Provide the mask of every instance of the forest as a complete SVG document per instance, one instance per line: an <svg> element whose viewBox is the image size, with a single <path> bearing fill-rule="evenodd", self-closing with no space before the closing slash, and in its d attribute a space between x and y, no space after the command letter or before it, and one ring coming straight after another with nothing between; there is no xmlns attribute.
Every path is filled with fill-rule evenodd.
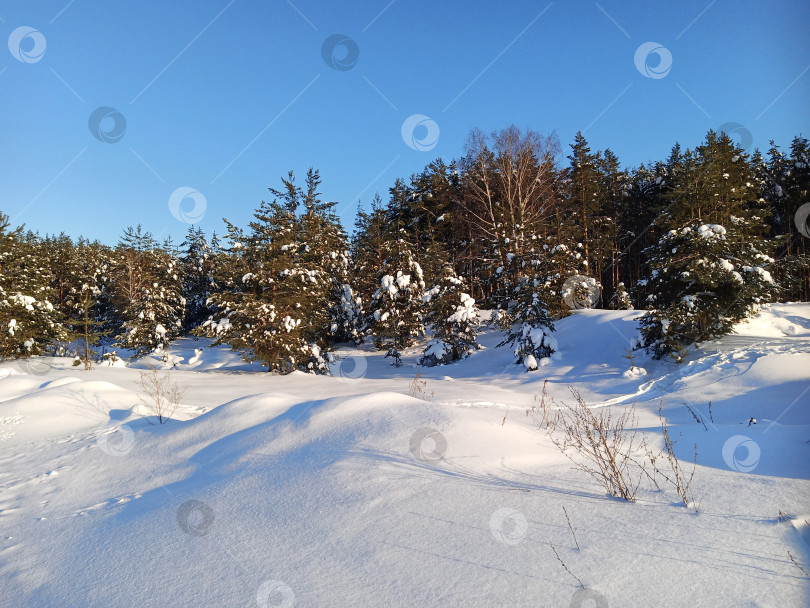
<svg viewBox="0 0 810 608"><path fill-rule="evenodd" d="M763 302L810 301L809 163L807 138L795 137L787 151L772 142L769 151L747 154L726 133L709 131L700 145L684 149L675 143L666 159L627 169L610 149L593 152L580 132L565 154L557 136L511 127L489 134L473 129L459 158L449 163L437 159L409 178L396 179L387 194L359 207L351 236L341 224L333 202L322 200L320 172L310 167L302 181L291 170L258 206L248 226L236 226L226 219L220 235L190 225L182 243L158 242L140 226L126 228L115 246L62 234L44 236L0 218L0 358L17 358L44 354L69 355L86 368L121 351L132 357L165 350L172 340L190 333L227 345L271 371L327 373L336 343L371 341L399 365L401 351L428 337L420 365L448 364L474 352L481 310L491 310L491 322L504 331L503 345L514 349L515 361L531 370L558 348L553 323L578 306L642 310L636 347L681 361L691 344L729 333L735 323L752 315Z"/></svg>

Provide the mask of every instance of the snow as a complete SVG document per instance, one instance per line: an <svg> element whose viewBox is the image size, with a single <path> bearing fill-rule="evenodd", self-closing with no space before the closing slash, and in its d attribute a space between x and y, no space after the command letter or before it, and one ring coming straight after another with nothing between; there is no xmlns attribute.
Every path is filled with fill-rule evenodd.
<svg viewBox="0 0 810 608"><path fill-rule="evenodd" d="M437 359L441 359L447 352L449 347L445 343L437 339L435 339L430 341L425 349L424 354L425 357L433 356Z"/></svg>
<svg viewBox="0 0 810 608"><path fill-rule="evenodd" d="M624 354L637 336L639 311L581 310L555 323L558 351L529 374L507 348L495 348L504 335L490 327L479 335L484 348L452 366L416 368L425 342L403 352L403 367L395 368L371 345L341 347L330 376L267 374L224 347L209 348L210 341L183 337L165 351L176 367L160 371L188 390L169 423L152 425L138 398L138 380L148 362L162 363L156 355L122 367L73 368L71 358L50 358L44 367L23 360L0 362L0 603L4 606L530 606L803 606L810 594L810 581L788 557L788 551L806 571L810 562L810 466L810 304L769 305L730 336L689 349L685 362L655 361L638 351L631 375ZM672 490L641 487L636 504L611 498L556 450L539 422L536 407L546 379L549 398L570 402L570 385L594 408L612 407L618 414L635 402L639 429L656 448L663 445L656 412L661 405L682 462L689 462L698 446L694 486L697 512L682 505ZM584 590L561 566L550 545L585 586ZM425 384L421 391L413 389L416 372ZM696 423L687 405L706 422Z"/></svg>
<svg viewBox="0 0 810 608"><path fill-rule="evenodd" d="M720 238L725 238L726 230L723 226L715 224L704 224L698 227L698 235L702 238L709 240ZM689 232L690 230L688 227L683 229L684 234Z"/></svg>

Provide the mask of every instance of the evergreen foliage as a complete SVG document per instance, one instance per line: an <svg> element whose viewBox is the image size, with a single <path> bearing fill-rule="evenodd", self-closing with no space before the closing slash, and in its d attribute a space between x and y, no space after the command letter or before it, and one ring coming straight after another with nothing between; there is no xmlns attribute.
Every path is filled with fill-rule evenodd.
<svg viewBox="0 0 810 608"><path fill-rule="evenodd" d="M424 322L433 330L433 339L429 341L420 360L419 365L430 366L451 363L466 357L480 348L477 342L478 316L479 312L474 299L467 293L463 279L459 278L451 267L447 265L439 282L426 292L423 298L425 305Z"/></svg>
<svg viewBox="0 0 810 608"><path fill-rule="evenodd" d="M160 244L141 227L127 228L115 248L62 234L42 237L11 224L0 212L0 357L25 357L42 353L73 354L87 366L106 347L126 348L133 356L165 352L172 340L187 332L211 337L275 372L304 371L326 373L335 342L361 342L367 335L396 362L430 327L434 337L420 359L423 365L449 363L476 350L474 308L497 309L492 317L514 350L516 361L532 370L557 349L552 322L570 313L563 289L576 274L603 289L600 305L615 309L645 308L641 322L642 342L657 358L669 353L679 360L690 344L725 334L767 301L810 301L810 152L806 138L796 137L785 151L772 142L768 150L748 157L725 133L711 132L692 150L675 144L665 160L625 169L611 150L594 150L581 133L576 135L566 160L556 137L511 126L491 134L471 131L461 159L433 161L406 179L396 179L385 201L377 194L368 209L359 208L350 243L332 203L321 200L319 172L310 168L301 187L291 171L243 229L226 221L225 247L192 225L177 251L169 239Z"/></svg>

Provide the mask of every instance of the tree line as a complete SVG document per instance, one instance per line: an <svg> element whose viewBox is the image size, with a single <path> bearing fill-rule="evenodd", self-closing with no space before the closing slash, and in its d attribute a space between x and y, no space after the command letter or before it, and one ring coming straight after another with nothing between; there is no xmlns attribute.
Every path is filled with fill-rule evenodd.
<svg viewBox="0 0 810 608"><path fill-rule="evenodd" d="M772 143L767 153L746 154L726 133L711 132L691 150L675 145L665 160L625 169L611 150L593 151L579 132L565 157L555 134L545 135L513 126L490 134L472 130L459 160L432 162L408 179L397 179L387 194L358 209L352 236L347 234L335 212L336 203L321 199L319 171L311 168L300 185L291 171L260 205L246 228L227 221L222 238L191 225L182 244L159 243L139 226L126 228L115 247L62 234L42 236L11 224L0 212L0 357L9 358L48 353L73 355L88 368L101 346L126 349L135 356L164 351L175 338L189 333L210 337L274 371L327 372L335 343L370 340L399 365L402 351L430 332L420 363L426 366L453 362L477 350L478 308L488 309L520 363L531 369L557 349L553 322L569 313L572 299L608 309L642 308L640 347L681 360L689 344L722 335L766 302L810 300L810 239L806 223L810 174L807 139L796 136L787 152Z"/></svg>

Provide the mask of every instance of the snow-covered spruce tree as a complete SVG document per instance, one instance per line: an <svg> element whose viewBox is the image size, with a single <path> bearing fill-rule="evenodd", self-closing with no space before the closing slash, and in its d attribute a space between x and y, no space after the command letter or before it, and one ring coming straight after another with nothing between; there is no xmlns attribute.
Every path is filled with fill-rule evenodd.
<svg viewBox="0 0 810 608"><path fill-rule="evenodd" d="M514 348L516 363L522 364L530 371L538 368L539 360L549 356L558 349L558 344L552 333L554 329L553 322L544 296L550 293L547 267L542 260L532 255L526 264L521 258L516 258L513 263L519 264L523 270L523 274L513 291L508 315L505 319L507 334L499 346L508 344Z"/></svg>
<svg viewBox="0 0 810 608"><path fill-rule="evenodd" d="M333 300L330 305L329 313L330 319L330 333L335 342L345 342L349 341L358 344L363 342L363 330L365 326L361 297L355 295L349 283L343 283L335 287L336 293L333 294Z"/></svg>
<svg viewBox="0 0 810 608"><path fill-rule="evenodd" d="M810 299L810 239L807 235L809 227L804 225L804 233L800 232L796 223L803 218L806 225L810 218L799 213L799 209L810 202L810 147L806 138L797 137L792 141L790 156L784 155L772 141L767 163L758 152L754 159L754 165L760 188L761 200L769 204L771 211L771 227L776 243L776 261L772 273L780 288L780 301L805 301Z"/></svg>
<svg viewBox="0 0 810 608"><path fill-rule="evenodd" d="M51 277L47 268L47 254L43 249L39 238L31 234L23 235L21 227L10 231L8 217L0 211L0 358L16 358L42 354L46 349L65 337L64 330L59 322L57 312L51 301L53 292L50 286Z"/></svg>
<svg viewBox="0 0 810 608"><path fill-rule="evenodd" d="M412 345L417 337L423 334L424 330L420 316L422 300L425 286L421 268L412 258L408 252L402 254L399 264L387 264L380 277L380 288L372 295L369 326L375 340L375 347L380 350L387 350L386 356L392 357L396 365L401 365L401 350Z"/></svg>
<svg viewBox="0 0 810 608"><path fill-rule="evenodd" d="M770 300L776 291L776 287L767 268L774 260L763 254L751 243L733 241L723 226L694 222L678 230L674 230L663 236L658 244L647 250L650 266L655 269L645 283L650 294L647 301L648 311L640 321L644 346L657 358L670 353L679 362L684 348L691 344L730 333L734 324L754 314L759 305Z"/></svg>
<svg viewBox="0 0 810 608"><path fill-rule="evenodd" d="M425 366L432 366L451 363L466 357L480 347L477 342L478 316L478 309L473 298L466 292L464 280L456 275L451 266L446 266L443 271L443 275L438 283L425 293L423 299L425 306L424 322L432 328L433 336L424 351L419 364Z"/></svg>
<svg viewBox="0 0 810 608"><path fill-rule="evenodd" d="M392 252L388 249L394 242L388 238L389 227L383 202L379 194L375 194L370 211L365 211L362 206L358 208L357 216L355 222L355 229L351 242L351 286L354 294L367 304L371 301L372 296L379 286L379 274L382 270L386 260L390 258Z"/></svg>
<svg viewBox="0 0 810 608"><path fill-rule="evenodd" d="M307 311L304 321L310 325L304 332L314 337L314 341L325 351L336 342L361 341L362 320L360 299L353 294L349 280L350 262L349 244L347 236L334 212L335 203L322 201L317 189L321 181L317 171L310 167L306 180L306 189L299 192L303 210L299 221L298 250L300 261L317 280L308 287L310 294L309 299L317 304Z"/></svg>
<svg viewBox="0 0 810 608"><path fill-rule="evenodd" d="M80 239L73 252L74 261L67 295L64 302L66 313L63 321L69 333L69 340L75 343L78 358L73 365L84 365L85 369L91 369L94 352L93 347L97 346L111 332L107 315L109 295L105 273L107 269L107 257L105 248L98 243L91 243Z"/></svg>
<svg viewBox="0 0 810 608"><path fill-rule="evenodd" d="M216 287L213 277L216 260L216 253L211 246L201 228L193 226L189 226L185 240L181 245L183 253L180 258L180 263L183 279L183 296L186 302L183 326L185 330L190 330L196 327L213 313L207 305L208 298L215 291Z"/></svg>
<svg viewBox="0 0 810 608"><path fill-rule="evenodd" d="M545 245L545 257L537 258L538 279L542 278L545 272L546 299L549 315L557 319L570 315L570 308L565 300L567 294L565 292L566 281L573 276L587 274L588 270L583 253L583 244L578 242L569 247L563 243L557 243L550 246Z"/></svg>
<svg viewBox="0 0 810 608"><path fill-rule="evenodd" d="M759 191L752 169L743 151L723 132L719 136L710 130L704 142L693 151L674 149L668 162L666 190L662 196L670 203L658 220L659 226L670 229L657 242L646 250L649 271L646 279L640 281L640 292L646 293L647 312L641 320L643 343L656 357L671 353L676 360L682 359L681 353L690 344L729 333L735 323L753 314L761 304L772 300L778 291L769 271L773 262L769 245L762 237L767 229L767 207L758 197Z"/></svg>
<svg viewBox="0 0 810 608"><path fill-rule="evenodd" d="M149 232L143 232L139 226L135 229L127 228L116 250L113 277L116 301L123 320L114 345L132 350L134 359L154 351L164 351L173 339L181 334L185 303L182 293L182 274L178 260L172 254L157 246Z"/></svg>
<svg viewBox="0 0 810 608"><path fill-rule="evenodd" d="M630 295L627 291L624 282L619 282L613 295L611 298L609 307L614 310L633 310L634 308Z"/></svg>
<svg viewBox="0 0 810 608"><path fill-rule="evenodd" d="M216 311L196 332L216 338L215 344L227 343L247 361L260 361L270 371L289 373L296 370L317 373L328 373L331 339L329 312L334 285L329 269L340 251L339 224L331 212L332 203L323 203L318 199L317 187L320 181L317 171L309 170L305 190L296 185L292 171L282 180L283 190L269 189L275 199L270 203L263 202L256 211L248 234L228 222L227 238L232 244L227 264L220 270L219 282L224 290L211 296L209 302L216 307Z"/></svg>

